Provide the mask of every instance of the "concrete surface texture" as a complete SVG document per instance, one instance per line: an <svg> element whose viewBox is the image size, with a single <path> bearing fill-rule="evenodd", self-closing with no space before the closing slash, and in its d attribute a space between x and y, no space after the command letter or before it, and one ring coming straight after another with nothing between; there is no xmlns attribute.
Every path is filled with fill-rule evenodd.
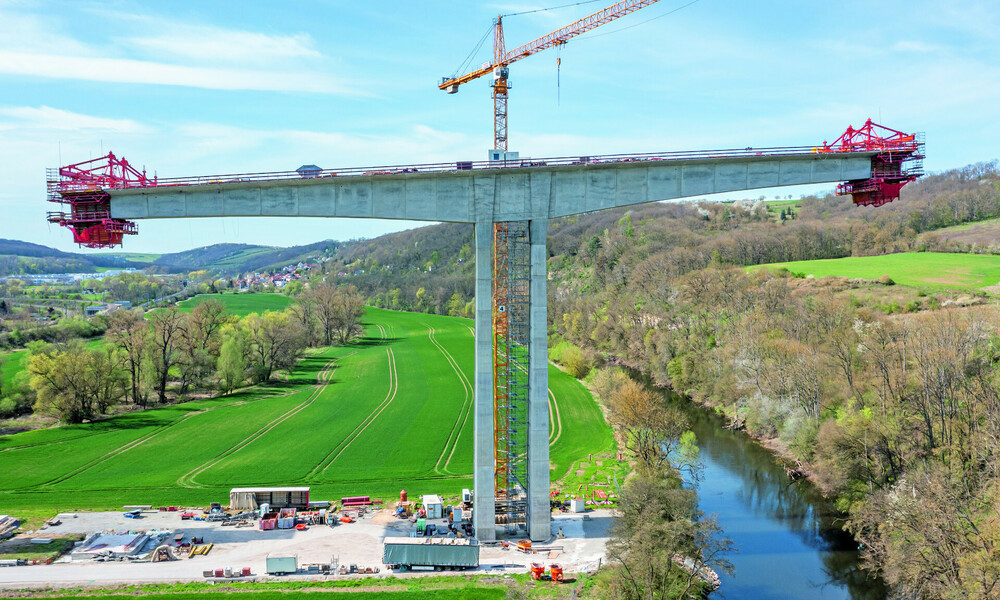
<svg viewBox="0 0 1000 600"><path fill-rule="evenodd" d="M354 217L446 222L513 221L544 217L552 218L602 209L723 192L792 185L837 182L870 177L871 154L808 154L741 156L655 161L619 162L516 168L349 176L270 181L250 181L110 190L112 217L131 219L230 216Z"/></svg>
<svg viewBox="0 0 1000 600"><path fill-rule="evenodd" d="M47 532L84 534L105 530L170 529L187 537L198 536L215 545L209 555L156 563L98 562L94 561L0 568L0 588L71 585L107 585L119 583L188 581L204 580L203 570L250 567L257 580L265 578L265 559L268 554L297 554L299 564L335 562L382 569L375 577L400 576L424 576L419 573L400 573L388 571L382 563L383 541L385 537L408 536L416 527L407 521L395 519L388 510L375 513L350 524L339 524L335 527L313 526L306 531L286 530L261 531L250 528L223 527L217 523L198 521L181 521L178 513L146 512L140 520L125 519L119 512L99 513L77 513L76 517L64 516L62 525L50 528ZM561 547L553 559L547 552L526 555L511 548L504 550L499 546L484 546L481 551L479 572L525 572L531 562L560 563L568 573L593 571L603 559L612 516L609 510L595 510L585 515L555 515L552 520L552 533L542 546ZM343 579L364 577L360 575L314 576L299 575L281 577L285 579ZM556 538L561 527L565 539Z"/></svg>

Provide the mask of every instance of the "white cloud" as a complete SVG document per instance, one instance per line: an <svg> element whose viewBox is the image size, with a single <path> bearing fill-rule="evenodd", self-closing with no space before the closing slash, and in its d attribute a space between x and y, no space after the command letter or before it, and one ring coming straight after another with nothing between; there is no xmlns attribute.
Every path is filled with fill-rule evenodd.
<svg viewBox="0 0 1000 600"><path fill-rule="evenodd" d="M63 55L0 51L0 73L61 79L70 79L117 83L128 83L182 86L221 90L242 90L306 92L355 96L369 96L366 92L331 77L309 72L284 71L186 66L128 59L86 57Z"/></svg>
<svg viewBox="0 0 1000 600"><path fill-rule="evenodd" d="M124 46L158 58L166 56L203 62L212 62L268 64L289 59L322 59L322 54L315 50L312 38L306 34L284 35L272 35L243 31L237 31L205 26L193 26L176 23L166 23L158 33L149 36L120 38L119 42Z"/></svg>
<svg viewBox="0 0 1000 600"><path fill-rule="evenodd" d="M323 71L330 61L314 48L314 41L309 35L300 33L275 35L203 25L182 23L149 15L103 12L100 16L116 19L119 37L104 40L99 35L83 40L61 33L62 22L56 17L26 12L30 5L18 10L0 4L0 74L104 82L182 86L218 90L245 90L313 93L350 96L370 96L362 87Z"/></svg>
<svg viewBox="0 0 1000 600"><path fill-rule="evenodd" d="M14 121L0 122L0 130L20 129L70 131L94 130L101 133L124 134L148 133L153 130L130 119L113 119L80 114L43 105L38 107L0 107L0 115L12 118Z"/></svg>

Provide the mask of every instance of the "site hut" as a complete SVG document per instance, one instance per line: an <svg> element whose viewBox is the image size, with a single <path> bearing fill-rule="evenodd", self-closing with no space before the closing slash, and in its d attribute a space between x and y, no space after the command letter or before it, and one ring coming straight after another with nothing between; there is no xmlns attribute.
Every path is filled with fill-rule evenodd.
<svg viewBox="0 0 1000 600"><path fill-rule="evenodd" d="M230 492L230 510L255 510L263 504L267 504L271 509L287 508L304 509L309 508L309 487L276 487L272 488L233 488Z"/></svg>
<svg viewBox="0 0 1000 600"><path fill-rule="evenodd" d="M422 504L426 514L426 519L439 519L444 518L443 502L439 495L424 495L422 498Z"/></svg>

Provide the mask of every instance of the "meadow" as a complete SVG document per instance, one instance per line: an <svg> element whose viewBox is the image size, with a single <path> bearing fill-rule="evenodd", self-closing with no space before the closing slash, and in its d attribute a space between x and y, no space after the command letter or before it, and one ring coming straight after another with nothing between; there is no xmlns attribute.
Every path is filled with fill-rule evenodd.
<svg viewBox="0 0 1000 600"><path fill-rule="evenodd" d="M364 337L351 345L309 351L287 381L246 389L225 397L198 400L115 417L94 423L40 430L0 437L0 505L6 513L31 507L61 510L120 508L123 504L194 505L226 500L231 487L309 485L316 500L362 494L392 498L404 487L414 496L424 493L454 495L471 486L473 339L470 320L443 316L369 309L364 318ZM550 444L553 481L567 474L574 463L592 453L614 452L613 436L590 392L571 376L550 367ZM261 310L278 295L246 304L252 295L222 295L222 299L236 311Z"/></svg>
<svg viewBox="0 0 1000 600"><path fill-rule="evenodd" d="M269 293L255 294L201 294L177 303L178 308L185 312L189 312L197 305L209 299L217 299L224 303L228 312L235 315L244 316L253 312L262 313L269 310L279 311L288 307L293 300L287 296Z"/></svg>
<svg viewBox="0 0 1000 600"><path fill-rule="evenodd" d="M748 267L749 272L760 268L787 269L793 273L817 277L844 277L876 280L887 274L896 284L931 290L973 290L997 285L1000 280L1000 256L924 252L919 254L913 252L878 256L858 257L765 264Z"/></svg>

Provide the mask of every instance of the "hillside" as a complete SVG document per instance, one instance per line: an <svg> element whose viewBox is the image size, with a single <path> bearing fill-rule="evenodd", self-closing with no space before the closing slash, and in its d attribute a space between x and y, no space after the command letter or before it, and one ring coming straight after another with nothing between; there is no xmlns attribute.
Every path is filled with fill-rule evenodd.
<svg viewBox="0 0 1000 600"><path fill-rule="evenodd" d="M18 240L0 239L0 276L28 274L60 273L67 272L96 272L99 267L108 268L125 268L129 267L142 268L142 264L135 263L121 256L115 256L96 254L68 253L46 246Z"/></svg>
<svg viewBox="0 0 1000 600"><path fill-rule="evenodd" d="M313 261L322 256L335 252L342 244L328 240L307 245L285 248L243 244L217 244L176 253L164 254L154 260L152 264L174 270L197 270L204 269L231 275L242 272L268 269L302 261Z"/></svg>

